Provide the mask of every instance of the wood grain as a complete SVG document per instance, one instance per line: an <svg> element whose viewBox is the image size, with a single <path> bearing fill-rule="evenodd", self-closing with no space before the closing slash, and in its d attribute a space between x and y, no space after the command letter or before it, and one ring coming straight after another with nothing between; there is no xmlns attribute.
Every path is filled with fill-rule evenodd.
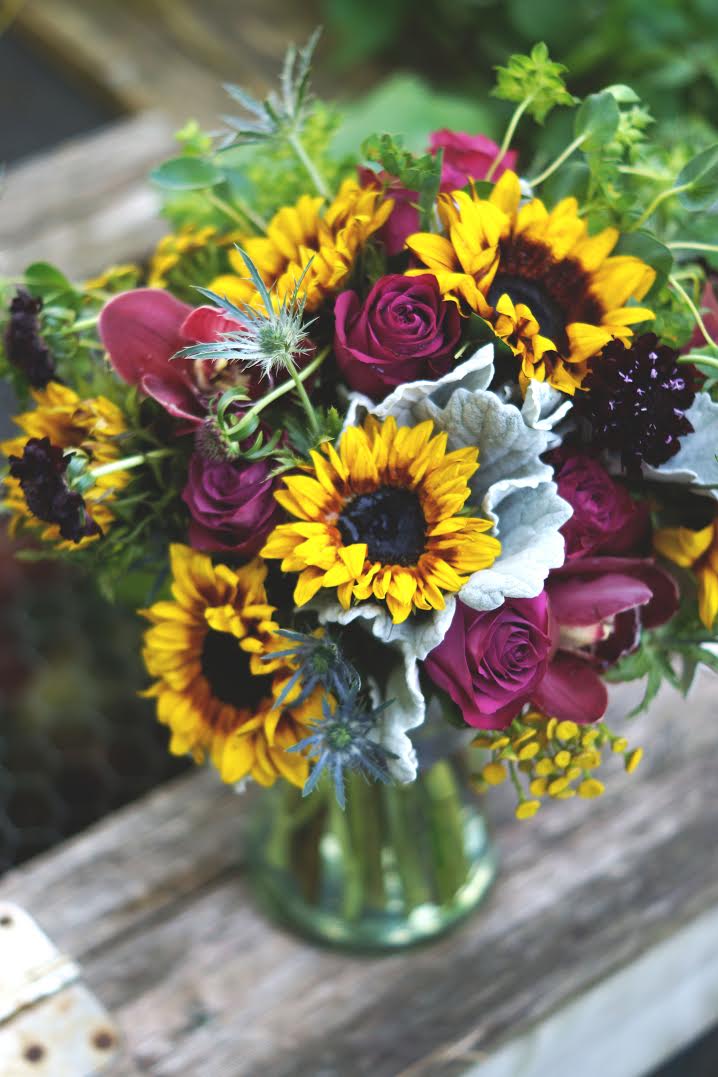
<svg viewBox="0 0 718 1077"><path fill-rule="evenodd" d="M181 779L10 876L0 886L0 899L18 900L36 916L58 945L82 962L86 979L124 1031L127 1065L159 1077L243 1077L250 1074L397 1077L454 1077L679 930L718 900L718 873L715 854L718 808L714 795L715 679L704 677L686 707L673 693L664 693L649 713L631 725L631 735L648 746L648 762L631 778L614 769L606 796L599 801L548 805L530 824L513 821L500 798L489 799L502 861L501 875L484 909L455 934L426 949L387 958L355 958L317 949L267 924L253 901L242 867L242 841L251 812L251 798L222 789L208 771ZM631 691L619 693L614 708L625 712Z"/></svg>

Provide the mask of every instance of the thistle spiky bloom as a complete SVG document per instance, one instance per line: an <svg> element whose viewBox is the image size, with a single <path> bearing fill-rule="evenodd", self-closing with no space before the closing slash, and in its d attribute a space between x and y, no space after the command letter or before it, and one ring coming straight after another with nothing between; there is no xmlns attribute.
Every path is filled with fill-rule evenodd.
<svg viewBox="0 0 718 1077"><path fill-rule="evenodd" d="M313 473L285 476L285 487L274 496L297 521L276 526L260 555L282 560L282 571L300 573L293 598L298 606L304 605L323 588L335 589L342 607L349 608L353 600L385 602L395 623L403 622L413 610L439 610L445 607L444 592L458 592L471 574L492 564L500 552L500 542L486 533L494 526L488 519L460 514L470 494L468 482L478 467L478 449L471 447L447 452L447 434L432 436L433 422L399 428L391 415L382 424L370 416L362 427L349 427L343 432L336 451L328 442L321 452L311 451Z"/></svg>
<svg viewBox="0 0 718 1077"><path fill-rule="evenodd" d="M141 613L152 623L146 634L143 655L148 672L157 680L145 694L157 700L157 718L171 729L170 751L174 754L190 754L198 763L209 757L224 782L233 783L249 776L266 787L281 777L301 788L308 777L306 756L287 752L309 733L308 722L319 710L321 693L315 692L299 703L296 692L284 692L292 671L281 658L272 657L283 645L265 589L266 567L258 558L236 570L212 563L211 558L176 543L170 547L172 575L172 600L158 602Z"/></svg>
<svg viewBox="0 0 718 1077"><path fill-rule="evenodd" d="M520 380L524 386L529 379L545 381L572 396L583 384L587 361L614 338L629 342L633 325L654 317L652 310L628 303L642 300L655 280L655 271L633 255L611 255L620 234L610 227L590 237L575 198L564 198L550 212L537 197L522 206L519 177L507 170L486 199L461 191L440 195L438 209L447 234L417 233L406 242L426 268L409 271L416 274L431 271L436 277L444 295L452 296L485 319L521 361Z"/></svg>
<svg viewBox="0 0 718 1077"><path fill-rule="evenodd" d="M359 698L359 689L355 688L333 708L326 696L322 702L322 717L312 723L311 734L289 751L305 751L315 763L303 789L305 797L314 791L323 773L328 773L333 783L336 797L341 809L345 807L344 775L346 771L358 771L379 782L389 782L392 778L387 764L392 755L371 737L371 732L387 707L391 706L391 700L375 708L363 707Z"/></svg>
<svg viewBox="0 0 718 1077"><path fill-rule="evenodd" d="M685 414L696 397L695 371L691 366L678 363L678 352L659 341L655 334L645 333L627 346L620 341L612 341L592 363L583 386L588 390L577 402L579 410L591 423L593 444L597 448L619 454L623 468L630 474L639 474L642 461L657 467L679 451L681 437L692 432L694 428Z"/></svg>
<svg viewBox="0 0 718 1077"><path fill-rule="evenodd" d="M240 245L255 265L265 285L271 290L275 304L281 304L285 297L293 294L301 277L300 295L304 297L307 311L314 312L327 296L337 291L344 283L358 254L372 235L382 227L392 211L393 201L384 199L381 191L361 187L350 177L343 182L338 194L322 213L323 198L303 195L294 206L286 206L279 210L268 224L266 236L245 238ZM251 279L246 279L246 264L241 252L236 250L228 254L235 273L218 276L209 285L210 290L240 306L246 305L263 308L263 301Z"/></svg>
<svg viewBox="0 0 718 1077"><path fill-rule="evenodd" d="M660 529L654 533L654 547L659 554L678 566L692 571L696 579L698 590L698 606L700 620L707 630L712 630L718 613L718 516L714 521L697 531L686 527L676 527Z"/></svg>
<svg viewBox="0 0 718 1077"><path fill-rule="evenodd" d="M89 467L111 463L121 457L120 437L126 430L122 412L104 396L82 399L70 388L57 382L51 382L43 389L32 392L36 407L15 417L14 421L25 433L0 444L0 450L8 457L23 458L30 439L47 439L50 445L61 451L76 450L86 459ZM81 548L108 530L113 521L112 500L127 484L130 473L120 470L99 477L84 495L86 508L98 528L82 536L79 542L63 537L59 523L48 523L41 532L41 537L63 549ZM12 474L5 480L4 503L10 514L10 529L13 533L22 524L37 525L37 518L28 503L19 477Z"/></svg>
<svg viewBox="0 0 718 1077"><path fill-rule="evenodd" d="M237 327L223 332L218 341L187 346L178 353L178 357L218 364L238 363L239 369L258 368L266 378L290 370L314 349L307 330L313 321L305 321L304 314L306 297L302 291L303 281L312 264L305 266L291 291L276 300L247 252L238 247L237 251L243 260L254 294L255 306L240 300L238 305L225 297L203 288L198 289L218 307L226 313Z"/></svg>

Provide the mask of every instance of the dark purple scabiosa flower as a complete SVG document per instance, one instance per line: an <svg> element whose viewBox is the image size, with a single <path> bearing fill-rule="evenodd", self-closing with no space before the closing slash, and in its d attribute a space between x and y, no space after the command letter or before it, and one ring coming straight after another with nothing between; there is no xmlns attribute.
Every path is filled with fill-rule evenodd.
<svg viewBox="0 0 718 1077"><path fill-rule="evenodd" d="M9 309L10 316L6 327L4 341L6 354L9 362L21 372L33 388L45 388L49 382L55 379L55 361L39 332L38 315L42 308L42 300L31 296L25 289L19 288L12 300Z"/></svg>
<svg viewBox="0 0 718 1077"><path fill-rule="evenodd" d="M101 529L88 513L82 496L67 485L65 474L71 458L59 447L52 445L48 438L30 438L25 445L22 457L9 456L9 470L12 477L18 480L30 512L41 521L58 525L62 538L78 544L85 537L101 533Z"/></svg>
<svg viewBox="0 0 718 1077"><path fill-rule="evenodd" d="M628 348L617 339L608 344L600 355L591 361L583 386L588 392L575 396L576 408L591 422L593 447L619 454L623 470L632 475L639 473L642 461L657 467L679 451L681 437L692 432L694 428L685 414L694 401L697 389L695 369L690 366L679 365L677 351L659 342L655 334L647 333L637 338Z"/></svg>

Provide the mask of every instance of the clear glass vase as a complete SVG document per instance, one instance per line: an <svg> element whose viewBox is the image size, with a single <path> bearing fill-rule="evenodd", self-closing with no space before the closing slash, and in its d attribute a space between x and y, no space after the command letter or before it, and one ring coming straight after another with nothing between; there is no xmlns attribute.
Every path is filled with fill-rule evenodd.
<svg viewBox="0 0 718 1077"><path fill-rule="evenodd" d="M468 784L463 753L427 765L409 785L368 784L359 774L348 775L345 812L339 807L328 783L306 798L283 782L259 796L250 849L250 874L263 909L285 925L316 940L354 950L390 950L426 941L448 930L479 905L495 875L495 861L482 814Z"/></svg>

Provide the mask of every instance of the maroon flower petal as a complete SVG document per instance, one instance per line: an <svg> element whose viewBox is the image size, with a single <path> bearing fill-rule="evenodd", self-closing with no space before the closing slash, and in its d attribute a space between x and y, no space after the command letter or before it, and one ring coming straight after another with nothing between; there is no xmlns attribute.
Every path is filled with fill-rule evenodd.
<svg viewBox="0 0 718 1077"><path fill-rule="evenodd" d="M553 658L542 681L532 696L532 703L548 716L563 720L570 720L580 724L586 724L601 720L608 706L608 696L606 686L601 678L591 667L590 662L572 654L559 652Z"/></svg>

